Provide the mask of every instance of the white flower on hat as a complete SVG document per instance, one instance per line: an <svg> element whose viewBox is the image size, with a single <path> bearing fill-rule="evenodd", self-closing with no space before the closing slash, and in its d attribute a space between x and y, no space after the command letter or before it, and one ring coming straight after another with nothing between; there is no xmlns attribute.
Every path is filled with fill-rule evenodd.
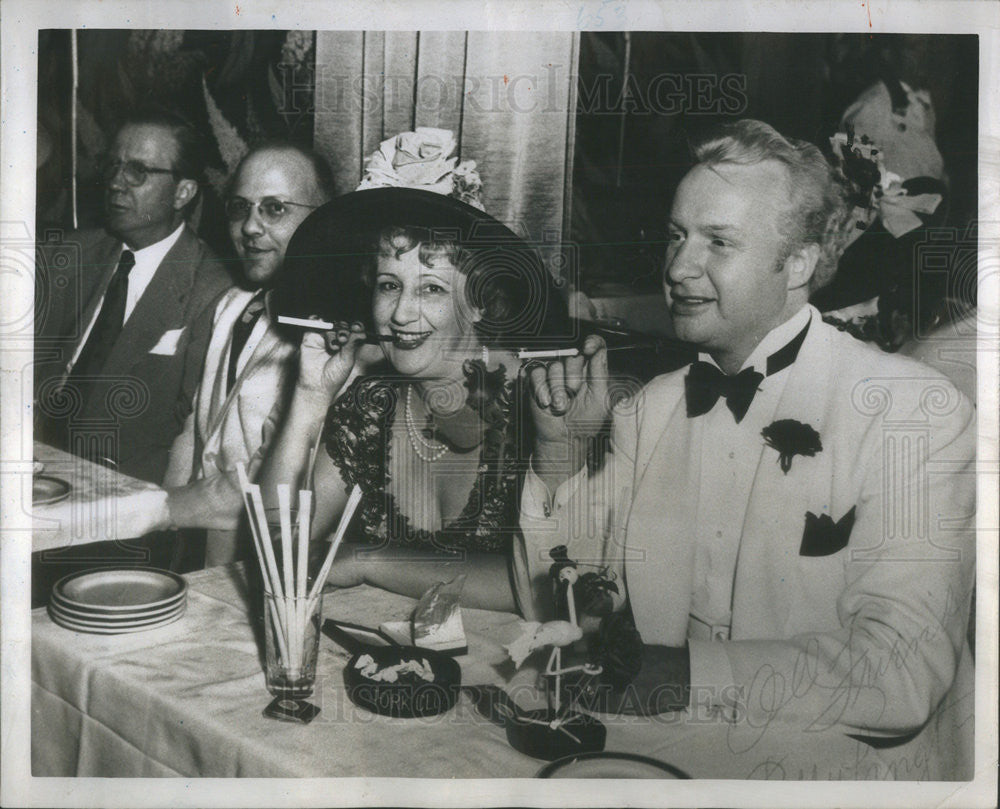
<svg viewBox="0 0 1000 809"><path fill-rule="evenodd" d="M453 131L428 127L419 127L414 131L402 133L381 143L380 148L366 159L364 176L356 190L384 187L401 187L425 190L454 197L484 211L481 199L482 183L474 161L458 162L458 156L452 156L458 145Z"/></svg>

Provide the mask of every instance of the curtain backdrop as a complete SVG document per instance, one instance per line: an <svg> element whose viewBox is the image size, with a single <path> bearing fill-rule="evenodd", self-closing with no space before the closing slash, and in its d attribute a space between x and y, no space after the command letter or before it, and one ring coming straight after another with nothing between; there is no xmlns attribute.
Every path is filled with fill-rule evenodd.
<svg viewBox="0 0 1000 809"><path fill-rule="evenodd" d="M316 32L315 147L333 162L340 191L351 191L362 177L364 159L386 138L422 125L452 129L458 138L461 158L475 160L484 184L484 203L488 212L533 241L558 243L569 227L569 181L572 171L578 49L578 34L571 32L536 33L450 32ZM563 275L561 251L546 251L551 271Z"/></svg>

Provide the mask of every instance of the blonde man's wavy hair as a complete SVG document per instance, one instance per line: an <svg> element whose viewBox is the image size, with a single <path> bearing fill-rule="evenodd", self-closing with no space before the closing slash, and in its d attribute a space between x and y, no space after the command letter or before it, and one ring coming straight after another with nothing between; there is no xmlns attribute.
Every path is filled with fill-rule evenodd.
<svg viewBox="0 0 1000 809"><path fill-rule="evenodd" d="M697 164L711 165L722 164L753 165L767 161L776 161L787 168L789 201L786 209L787 217L778 227L785 237L785 257L804 245L815 244L820 248L820 255L809 285L810 292L816 291L833 279L840 256L847 245L847 230L852 221L845 180L825 158L819 148L808 142L784 137L768 124L750 118L720 125L691 143L691 150Z"/></svg>

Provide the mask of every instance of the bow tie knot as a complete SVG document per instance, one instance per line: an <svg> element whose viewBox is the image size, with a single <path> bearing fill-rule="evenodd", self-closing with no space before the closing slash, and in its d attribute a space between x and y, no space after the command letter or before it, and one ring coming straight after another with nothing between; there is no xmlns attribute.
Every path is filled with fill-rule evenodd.
<svg viewBox="0 0 1000 809"><path fill-rule="evenodd" d="M685 389L688 417L696 417L708 412L714 407L720 397L724 398L737 423L743 419L764 377L779 373L793 364L804 341L811 322L811 318L791 341L768 357L766 361L766 375L757 371L751 366L732 376L726 375L715 365L700 360L692 364L685 379Z"/></svg>
<svg viewBox="0 0 1000 809"><path fill-rule="evenodd" d="M756 371L752 368L747 368L732 376L724 374L717 366L698 360L690 368L685 381L687 412L688 417L696 417L708 412L714 407L720 397L725 399L727 406L733 414L737 423L743 419L764 377L762 373Z"/></svg>

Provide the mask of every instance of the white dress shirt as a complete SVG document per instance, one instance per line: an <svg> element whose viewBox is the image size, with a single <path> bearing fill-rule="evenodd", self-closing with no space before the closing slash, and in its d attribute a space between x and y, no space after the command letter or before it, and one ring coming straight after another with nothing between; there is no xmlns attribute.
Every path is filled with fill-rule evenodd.
<svg viewBox="0 0 1000 809"><path fill-rule="evenodd" d="M688 637L710 640L728 639L731 614L731 599L739 547L760 451L761 431L774 420L774 415L789 374L789 366L770 376L765 376L745 416L738 425L722 397L710 411L699 418L704 419L704 433L697 514L697 526L691 614L693 619ZM761 341L739 370L753 368L766 375L767 357L793 340L810 321L810 309L804 308L773 330ZM716 365L709 355L703 354L698 359Z"/></svg>
<svg viewBox="0 0 1000 809"><path fill-rule="evenodd" d="M160 241L141 249L132 251L135 258L135 264L129 273L128 278L123 324L127 322L164 258L180 237L185 226L183 221L170 235ZM104 294L101 299L66 369L68 374L77 361L89 337L104 304ZM116 262L126 248L123 244Z"/></svg>

